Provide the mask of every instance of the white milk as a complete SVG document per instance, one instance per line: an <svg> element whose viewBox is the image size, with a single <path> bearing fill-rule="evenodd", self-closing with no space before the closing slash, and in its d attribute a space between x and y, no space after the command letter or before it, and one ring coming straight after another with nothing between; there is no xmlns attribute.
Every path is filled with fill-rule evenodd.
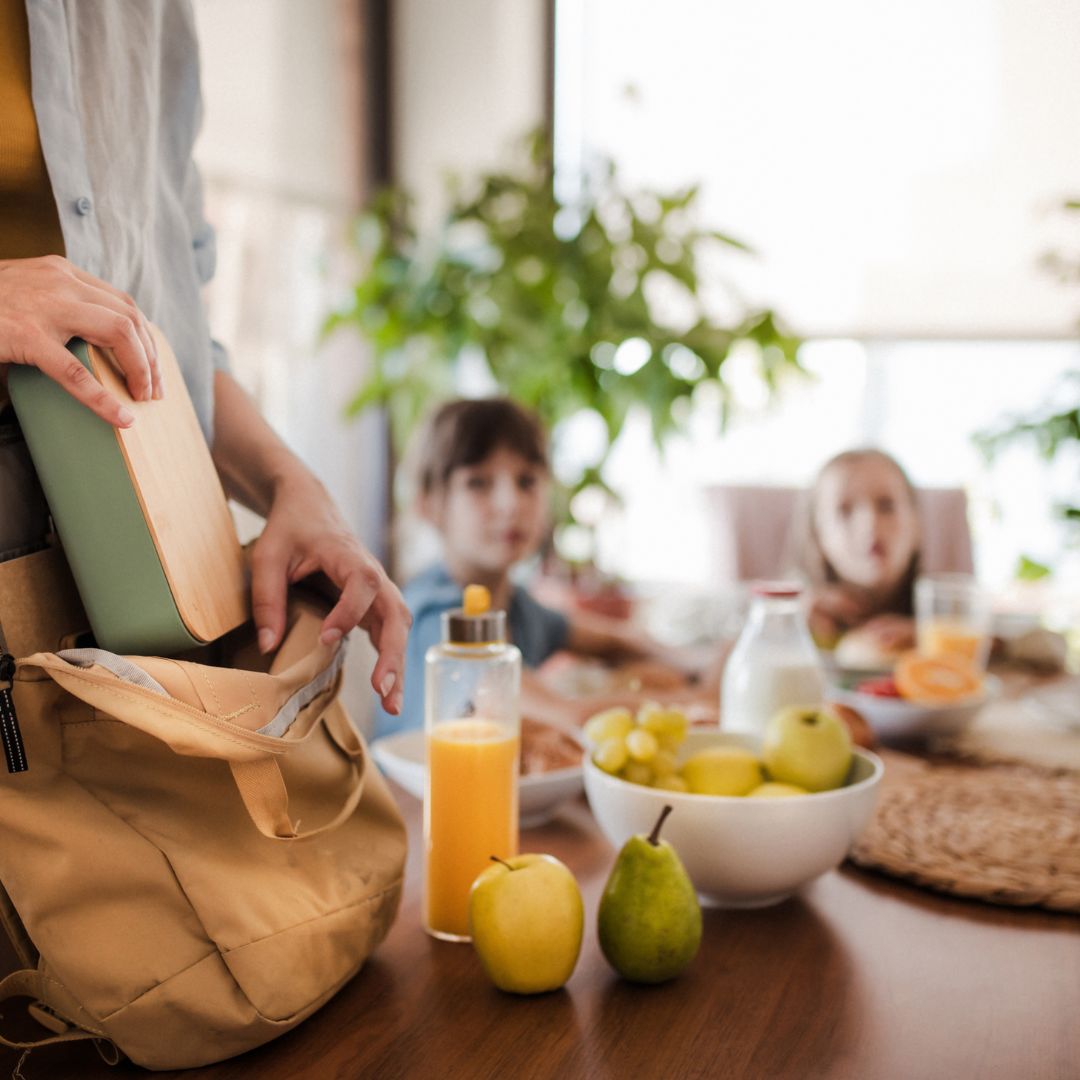
<svg viewBox="0 0 1080 1080"><path fill-rule="evenodd" d="M768 658L761 658L754 662L740 664L733 670L729 660L723 683L721 705L722 730L763 734L769 720L782 708L792 705L818 705L823 703L826 683L821 666L796 659L792 663L768 662Z"/></svg>
<svg viewBox="0 0 1080 1080"><path fill-rule="evenodd" d="M763 735L769 720L785 706L818 706L824 701L826 685L824 667L808 631L797 586L763 583L755 587L753 600L746 624L725 666L721 692L721 726L723 730Z"/></svg>

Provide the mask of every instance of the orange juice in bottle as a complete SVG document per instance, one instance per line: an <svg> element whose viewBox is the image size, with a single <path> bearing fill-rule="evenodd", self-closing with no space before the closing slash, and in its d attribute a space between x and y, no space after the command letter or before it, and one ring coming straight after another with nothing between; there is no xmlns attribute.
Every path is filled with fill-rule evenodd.
<svg viewBox="0 0 1080 1080"><path fill-rule="evenodd" d="M427 768L424 810L425 863L424 926L429 933L445 940L468 941L468 893L476 876L490 864L491 857L508 858L518 852L518 798L520 651L506 642L505 613L490 611L490 595L480 586L468 586L463 608L443 615L443 641L427 651L425 670L425 721Z"/></svg>

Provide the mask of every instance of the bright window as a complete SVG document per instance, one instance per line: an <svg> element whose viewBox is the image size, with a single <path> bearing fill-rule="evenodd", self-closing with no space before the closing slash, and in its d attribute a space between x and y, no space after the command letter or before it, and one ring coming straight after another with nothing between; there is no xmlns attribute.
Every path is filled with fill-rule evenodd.
<svg viewBox="0 0 1080 1080"><path fill-rule="evenodd" d="M1047 1L920 0L902 6L871 0L766 0L756 5L677 0L660 6L640 0L557 0L555 129L558 182L569 198L580 175L600 156L612 157L629 183L673 190L700 181L706 221L751 243L761 255L754 264L716 267L754 300L772 305L807 342L801 357L815 378L767 408L745 357L733 358L729 369L743 407L727 434L718 434L706 405L661 461L640 425L629 424L610 463L609 481L627 497L624 510L600 525L599 560L606 569L636 578L701 582L715 579L703 489L710 483L805 484L829 455L854 445L879 445L902 461L917 484L967 489L979 572L996 584L1008 580L1020 553L1061 561L1063 536L1051 508L1075 486L1076 459L1050 466L1020 447L987 470L970 439L974 433L1048 399L1061 373L1080 367L1080 290L1065 287L1038 265L1047 252L1077 248L1075 227L1059 208L1064 197L1080 194L1080 64L1080 5Z"/></svg>

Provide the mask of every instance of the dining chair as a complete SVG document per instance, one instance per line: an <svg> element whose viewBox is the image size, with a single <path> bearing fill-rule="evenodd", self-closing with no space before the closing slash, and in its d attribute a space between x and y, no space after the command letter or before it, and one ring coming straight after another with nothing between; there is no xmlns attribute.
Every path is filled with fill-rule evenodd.
<svg viewBox="0 0 1080 1080"><path fill-rule="evenodd" d="M706 488L705 495L709 516L715 580L727 583L782 576L789 570L788 555L793 515L802 490L794 487L753 485L714 485ZM923 532L923 549L921 567L924 572L973 572L972 540L967 518L967 499L965 491L959 488L918 488L917 497Z"/></svg>

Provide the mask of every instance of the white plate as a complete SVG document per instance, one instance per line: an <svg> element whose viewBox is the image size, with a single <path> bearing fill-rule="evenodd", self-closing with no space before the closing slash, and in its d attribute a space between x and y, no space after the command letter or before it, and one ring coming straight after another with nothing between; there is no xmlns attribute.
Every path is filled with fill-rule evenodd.
<svg viewBox="0 0 1080 1080"><path fill-rule="evenodd" d="M971 723L982 707L1000 695L1001 683L995 676L984 676L982 694L955 704L932 706L918 704L898 698L882 697L834 686L828 688L827 697L857 710L867 721L877 736L886 741L893 739L901 740L953 734L965 728Z"/></svg>
<svg viewBox="0 0 1080 1080"><path fill-rule="evenodd" d="M582 766L573 767L522 776L519 782L519 815L521 828L530 828L548 821L562 803L580 794L583 790ZM423 799L426 774L424 733L420 729L382 737L371 745L372 756L387 776L417 798Z"/></svg>

